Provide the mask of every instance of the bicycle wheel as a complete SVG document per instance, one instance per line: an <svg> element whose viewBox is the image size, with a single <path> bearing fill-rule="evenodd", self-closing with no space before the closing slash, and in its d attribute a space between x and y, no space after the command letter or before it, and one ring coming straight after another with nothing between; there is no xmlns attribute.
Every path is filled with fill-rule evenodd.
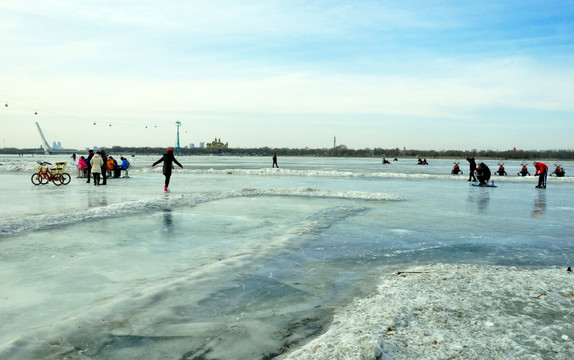
<svg viewBox="0 0 574 360"><path fill-rule="evenodd" d="M62 175L60 174L54 174L51 179L51 181L55 184L53 185L59 186L63 184L63 180L64 180Z"/></svg>
<svg viewBox="0 0 574 360"><path fill-rule="evenodd" d="M69 173L63 173L61 174L63 179L62 184L62 185L66 185L70 183L71 179L71 177Z"/></svg>
<svg viewBox="0 0 574 360"><path fill-rule="evenodd" d="M50 180L48 179L46 174L42 174L38 173L38 174L40 178L40 183L43 185L48 184Z"/></svg>
<svg viewBox="0 0 574 360"><path fill-rule="evenodd" d="M40 174L36 173L34 173L31 177L31 182L35 185L40 185L42 182L42 178Z"/></svg>

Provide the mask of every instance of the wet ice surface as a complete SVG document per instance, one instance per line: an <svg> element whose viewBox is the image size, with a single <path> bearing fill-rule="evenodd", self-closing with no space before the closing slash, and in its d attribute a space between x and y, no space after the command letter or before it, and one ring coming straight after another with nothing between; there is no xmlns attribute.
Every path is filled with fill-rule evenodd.
<svg viewBox="0 0 574 360"><path fill-rule="evenodd" d="M163 175L149 166L156 158L133 158L129 179L111 179L108 186L98 188L74 178L68 186L33 186L29 180L34 159L0 159L1 220L0 225L0 276L3 285L0 297L0 359L259 359L291 357L369 359L385 354L400 358L445 358L462 354L487 354L493 358L556 358L572 352L571 306L574 278L564 270L573 264L573 178L550 178L547 191L534 190L535 178L495 177L498 189L471 188L465 176L449 176L452 161L432 161L430 166L415 166L410 158L383 168L378 159L279 158L280 169L270 169L270 158L181 157L185 170L174 170L170 194L162 194ZM396 276L396 271L425 271L434 263L471 264L462 266L435 265L429 273ZM519 163L506 162L508 174L518 171ZM550 336L532 338L546 328Z"/></svg>

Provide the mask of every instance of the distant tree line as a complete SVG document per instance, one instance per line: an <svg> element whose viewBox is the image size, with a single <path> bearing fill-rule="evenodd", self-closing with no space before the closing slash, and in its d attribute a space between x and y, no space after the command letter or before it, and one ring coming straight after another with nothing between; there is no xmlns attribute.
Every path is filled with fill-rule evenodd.
<svg viewBox="0 0 574 360"><path fill-rule="evenodd" d="M436 159L437 158L453 158L464 159L470 157L484 159L489 158L505 160L526 160L539 159L574 160L574 150L506 150L502 151L492 150L419 150L415 149L403 150L397 148L391 149L377 148L351 149L344 145L339 145L332 148L273 148L269 147L249 148L229 148L224 152L211 150L204 148L182 148L180 155L222 155L245 156L271 156L275 153L279 156L308 156L331 157L385 157L390 158L399 157ZM125 156L130 155L162 154L166 151L165 147L132 147L114 146L105 149L108 154L120 154ZM5 148L0 150L0 154L44 154L43 150L39 148L29 149ZM83 150L63 149L54 153L71 154L75 152L78 156L88 152Z"/></svg>

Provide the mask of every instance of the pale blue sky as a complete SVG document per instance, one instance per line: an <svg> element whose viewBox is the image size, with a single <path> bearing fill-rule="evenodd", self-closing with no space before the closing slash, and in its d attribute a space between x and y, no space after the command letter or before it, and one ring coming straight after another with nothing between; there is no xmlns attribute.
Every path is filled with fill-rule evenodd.
<svg viewBox="0 0 574 360"><path fill-rule="evenodd" d="M41 146L34 124L38 120L50 142L61 141L64 147L81 148L96 146L173 146L176 138L176 121L181 121L180 140L182 145L220 138L234 147L298 147L325 148L333 145L333 137L350 148L481 149L572 149L574 126L574 1L281 1L87 0L3 0L0 4L0 130L4 147L29 147Z"/></svg>

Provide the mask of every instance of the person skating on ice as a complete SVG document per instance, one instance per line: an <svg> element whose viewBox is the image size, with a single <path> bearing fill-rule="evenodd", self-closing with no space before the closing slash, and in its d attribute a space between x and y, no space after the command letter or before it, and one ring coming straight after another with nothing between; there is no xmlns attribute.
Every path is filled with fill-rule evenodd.
<svg viewBox="0 0 574 360"><path fill-rule="evenodd" d="M164 191L169 193L169 185L172 171L173 167L173 163L177 164L183 170L183 166L175 159L172 148L168 148L167 153L163 154L162 158L152 164L152 168L153 167L163 161L163 174L165 177Z"/></svg>

